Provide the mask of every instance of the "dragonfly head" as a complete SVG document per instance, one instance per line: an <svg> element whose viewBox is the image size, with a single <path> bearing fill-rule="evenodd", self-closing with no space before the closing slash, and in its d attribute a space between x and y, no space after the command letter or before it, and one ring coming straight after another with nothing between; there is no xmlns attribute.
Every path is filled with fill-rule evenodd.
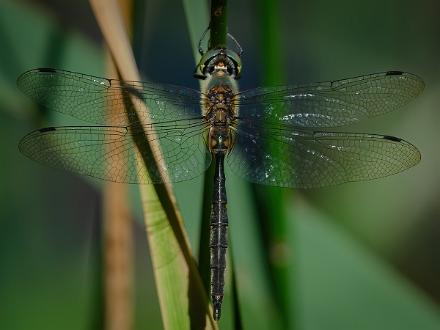
<svg viewBox="0 0 440 330"><path fill-rule="evenodd" d="M200 79L206 79L208 75L229 76L233 77L235 79L239 79L241 72L241 60L239 55L235 52L231 50L223 48L217 49L212 49L206 52L202 57L200 61L195 70L194 77Z"/></svg>

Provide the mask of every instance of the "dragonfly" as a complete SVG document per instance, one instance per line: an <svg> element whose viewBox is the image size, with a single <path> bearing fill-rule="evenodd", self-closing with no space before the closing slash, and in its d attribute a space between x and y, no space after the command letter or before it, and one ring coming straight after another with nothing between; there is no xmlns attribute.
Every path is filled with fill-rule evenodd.
<svg viewBox="0 0 440 330"><path fill-rule="evenodd" d="M18 79L18 88L41 106L77 118L90 124L83 126L49 127L35 130L22 138L18 147L23 154L42 164L113 182L140 184L153 184L191 180L201 175L212 163L215 169L213 177L214 186L210 219L210 242L211 296L214 320L220 319L224 290L224 278L226 262L228 220L225 169L254 183L273 186L297 188L311 188L337 185L348 182L369 180L396 174L417 164L422 156L417 148L409 142L393 136L361 133L337 132L328 129L352 124L399 109L418 96L424 88L424 81L414 74L398 71L391 71L332 81L292 86L264 87L241 91L237 86L242 70L241 54L227 48L217 48L204 53L194 75L204 82L201 90L166 84L117 80L50 68L33 69L22 74ZM146 164L154 163L153 154L165 165L160 168L147 166L147 172L138 167L135 159L138 151ZM147 106L149 123L145 124L147 113L134 114L132 107L138 102ZM160 152L154 152L144 144L136 141L154 141L160 145ZM126 95L135 95L133 103L126 102ZM125 105L125 111L120 110L120 105Z"/></svg>

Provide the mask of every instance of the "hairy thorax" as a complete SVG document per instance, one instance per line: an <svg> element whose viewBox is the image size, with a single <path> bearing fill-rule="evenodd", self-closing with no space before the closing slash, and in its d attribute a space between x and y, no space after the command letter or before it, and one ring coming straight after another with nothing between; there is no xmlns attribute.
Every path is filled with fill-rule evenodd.
<svg viewBox="0 0 440 330"><path fill-rule="evenodd" d="M225 153L232 149L234 141L234 131L236 123L237 109L237 103L236 96L231 87L226 84L220 84L209 88L205 94L203 106L206 114L205 118L210 125L208 136L208 146L211 152L215 154L220 152Z"/></svg>

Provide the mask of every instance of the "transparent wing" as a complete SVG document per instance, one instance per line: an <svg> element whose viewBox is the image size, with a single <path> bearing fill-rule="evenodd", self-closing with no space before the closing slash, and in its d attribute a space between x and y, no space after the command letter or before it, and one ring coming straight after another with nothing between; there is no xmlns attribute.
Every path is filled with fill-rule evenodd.
<svg viewBox="0 0 440 330"><path fill-rule="evenodd" d="M235 146L232 152L227 156L227 163L232 171L252 182L269 185L287 187L309 188L336 185L347 182L369 180L387 176L400 172L417 164L420 160L420 154L416 147L405 141L395 137L369 134L333 132L318 132L299 130L292 130L290 126L268 125L264 128L254 122L240 122L237 130ZM270 145L271 152L266 151Z"/></svg>
<svg viewBox="0 0 440 330"><path fill-rule="evenodd" d="M207 125L201 121L185 120L169 125L161 124L160 126L136 127L99 126L59 127L45 128L31 132L20 141L19 148L21 152L30 158L46 165L110 181L130 183L163 183L159 170L155 167L151 151L146 141L154 135L159 139L162 152L162 158L165 162L170 181L175 182L188 180L198 176L210 165L211 157L206 148L202 137ZM149 177L136 166L135 152L137 147L149 171Z"/></svg>
<svg viewBox="0 0 440 330"><path fill-rule="evenodd" d="M333 127L347 125L359 121L365 118L372 117L393 111L401 107L419 95L424 87L423 81L418 77L412 74L398 71L391 71L346 79L300 86L287 86L252 89L241 93L238 102L240 106L240 112L239 117L245 119L263 119L277 121L283 124L306 128Z"/></svg>
<svg viewBox="0 0 440 330"><path fill-rule="evenodd" d="M63 113L87 122L102 125L109 124L110 117L112 125L119 125L123 126L131 124L137 118L128 118L132 115L120 110L120 106L124 104L124 97L130 93L136 95L135 102L145 102L149 108L151 121L168 121L196 117L200 117L200 92L189 88L162 84L152 84L145 82L123 82L118 80L102 78L84 74L54 69L35 69L24 73L17 79L18 88L40 105L51 110Z"/></svg>

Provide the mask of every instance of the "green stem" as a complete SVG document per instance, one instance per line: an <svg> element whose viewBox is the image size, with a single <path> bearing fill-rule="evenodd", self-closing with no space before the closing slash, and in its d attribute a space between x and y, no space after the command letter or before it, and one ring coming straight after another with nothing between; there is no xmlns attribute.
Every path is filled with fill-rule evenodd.
<svg viewBox="0 0 440 330"><path fill-rule="evenodd" d="M208 49L222 48L226 48L227 44L227 0L212 0L211 5L211 10L210 33L210 39Z"/></svg>
<svg viewBox="0 0 440 330"><path fill-rule="evenodd" d="M287 260L287 245L286 241L287 225L284 202L286 194L285 191L277 187L256 187L257 195L267 211L266 216L265 231L268 247L271 272L274 282L274 291L276 300L282 312L283 320L285 326L291 328L293 319L291 306L286 289L288 282L293 280L289 271ZM262 47L261 51L263 60L263 83L267 86L273 86L285 84L285 77L282 64L283 63L281 47L281 31L279 17L279 1L275 0L260 0L260 10ZM274 156L287 162L285 155L279 154L278 149L269 142L265 147ZM283 109L279 108L276 110L282 113Z"/></svg>
<svg viewBox="0 0 440 330"><path fill-rule="evenodd" d="M268 86L279 85L285 83L285 76L282 67L281 35L280 30L281 32L279 17L279 2L276 0L260 0L260 27L263 58L263 62L265 70L263 72L263 83Z"/></svg>

